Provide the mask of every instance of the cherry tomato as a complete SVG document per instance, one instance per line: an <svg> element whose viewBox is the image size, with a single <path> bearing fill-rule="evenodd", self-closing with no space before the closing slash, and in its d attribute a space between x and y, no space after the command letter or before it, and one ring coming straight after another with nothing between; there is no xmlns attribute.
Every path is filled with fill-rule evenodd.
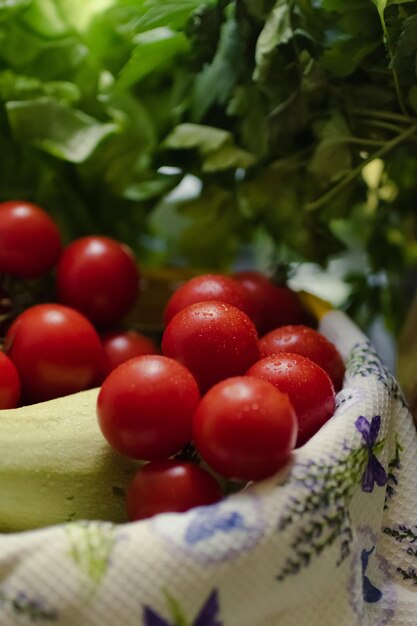
<svg viewBox="0 0 417 626"><path fill-rule="evenodd" d="M321 367L309 359L298 354L280 353L263 358L252 366L248 371L248 375L257 377L271 383L282 392L288 395L289 399L295 410L298 422L298 430L297 447L302 445L318 431L321 427L333 414L335 410L335 392L329 376Z"/></svg>
<svg viewBox="0 0 417 626"><path fill-rule="evenodd" d="M102 335L101 340L104 354L103 363L103 376L105 377L120 364L132 358L148 354L158 354L159 350L151 339L133 330L127 331L118 331L106 333Z"/></svg>
<svg viewBox="0 0 417 626"><path fill-rule="evenodd" d="M98 422L104 436L112 447L122 454L136 459L151 460L161 459L176 454L192 437L192 418L200 397L197 384L190 372L181 364L164 356L154 355L145 355L125 362L112 371L103 384L99 393L97 405Z"/></svg>
<svg viewBox="0 0 417 626"><path fill-rule="evenodd" d="M95 381L100 369L102 350L98 334L88 320L76 311L59 304L40 304L29 308L17 317L10 327L6 335L6 352L17 368L20 378L25 399L33 402L46 400L70 394L89 388Z"/></svg>
<svg viewBox="0 0 417 626"><path fill-rule="evenodd" d="M252 322L245 313L233 306L217 301L207 301L193 304L181 310L169 323L164 332L162 340L162 352L167 356L175 359L184 364L192 373L197 381L202 393L219 381L228 377L243 374L259 357L259 350L256 330Z"/></svg>
<svg viewBox="0 0 417 626"><path fill-rule="evenodd" d="M306 314L298 298L294 292L286 286L279 286L275 284L259 272L253 271L242 271L234 274L234 278L242 284L251 300L251 305L253 313L253 319L256 327L260 335L264 334L277 327L289 324L298 324L304 322Z"/></svg>
<svg viewBox="0 0 417 626"><path fill-rule="evenodd" d="M176 290L169 300L164 313L164 321L165 325L182 309L194 303L215 300L230 304L243 311L250 317L252 313L252 305L249 297L245 289L239 282L228 276L213 274L202 275L197 276L189 280Z"/></svg>
<svg viewBox="0 0 417 626"><path fill-rule="evenodd" d="M341 356L334 344L319 332L313 329L303 325L289 325L275 329L261 338L259 342L261 357L265 357L274 354L282 352L287 352L299 354L308 358L315 362L327 372L331 379L337 392L342 388L345 371L345 366Z"/></svg>
<svg viewBox="0 0 417 626"><path fill-rule="evenodd" d="M151 517L159 513L176 512L184 512L195 507L213 504L221 499L222 495L220 487L214 478L202 468L192 463L173 460L162 460L148 463L135 476L127 492L127 505L128 517L131 522Z"/></svg>
<svg viewBox="0 0 417 626"><path fill-rule="evenodd" d="M51 270L57 262L61 251L61 239L59 231L51 217L41 208L29 202L23 201L9 201L0 203L0 273L7 273L23 279L31 279L39 277Z"/></svg>
<svg viewBox="0 0 417 626"><path fill-rule="evenodd" d="M89 236L77 240L70 244L63 252L57 268L57 292L59 301L80 311L97 326L102 328L117 324L129 311L133 306L138 296L139 290L139 271L132 251L126 246L108 237L94 236Z"/></svg>
<svg viewBox="0 0 417 626"><path fill-rule="evenodd" d="M274 474L288 461L297 436L297 421L295 412L287 396L279 391L269 383L250 376L239 376L222 381L210 389L202 399L196 411L193 422L193 436L194 442L203 459L218 473L228 478L244 480L258 480Z"/></svg>
<svg viewBox="0 0 417 626"><path fill-rule="evenodd" d="M6 355L6 354L0 351L0 409L7 409L16 408L19 403L21 386L19 376L16 367Z"/></svg>

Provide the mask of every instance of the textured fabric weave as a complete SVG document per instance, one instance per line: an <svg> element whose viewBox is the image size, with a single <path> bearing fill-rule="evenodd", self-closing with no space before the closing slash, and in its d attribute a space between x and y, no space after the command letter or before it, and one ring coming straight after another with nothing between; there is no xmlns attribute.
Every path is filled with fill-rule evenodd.
<svg viewBox="0 0 417 626"><path fill-rule="evenodd" d="M323 318L320 330L334 341L347 361L347 373L343 390L338 394L336 414L310 442L294 453L293 463L281 473L209 507L198 508L187 513L161 515L144 522L116 526L97 522L77 522L36 531L0 536L0 625L55 624L62 626L250 626L417 626L417 441L414 425L398 386L362 333L340 312L330 312Z"/></svg>

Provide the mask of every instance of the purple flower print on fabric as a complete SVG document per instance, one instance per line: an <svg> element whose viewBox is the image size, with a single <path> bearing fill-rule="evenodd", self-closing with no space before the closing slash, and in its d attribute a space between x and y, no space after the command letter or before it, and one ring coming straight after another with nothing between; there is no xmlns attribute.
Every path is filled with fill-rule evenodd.
<svg viewBox="0 0 417 626"><path fill-rule="evenodd" d="M166 620L161 617L150 608L145 606L143 614L145 626L172 626L172 623Z"/></svg>
<svg viewBox="0 0 417 626"><path fill-rule="evenodd" d="M218 533L231 533L236 530L246 530L250 531L251 527L246 526L244 518L238 511L223 511L218 507L213 506L209 508L206 507L196 511L196 515L185 532L185 541L190 544L195 544L211 537Z"/></svg>
<svg viewBox="0 0 417 626"><path fill-rule="evenodd" d="M363 590L363 595L365 602L369 603L373 603L379 601L382 596L382 592L377 588L373 585L366 574L366 570L368 566L369 559L375 549L375 545L369 550L363 549L361 553L362 582Z"/></svg>
<svg viewBox="0 0 417 626"><path fill-rule="evenodd" d="M374 450L381 423L381 417L378 415L372 418L371 423L363 416L359 416L355 423L355 427L361 434L366 446L368 453L368 459L362 479L362 488L364 492L372 492L374 487L375 483L379 486L385 485L387 481L387 475L383 467L375 455Z"/></svg>
<svg viewBox="0 0 417 626"><path fill-rule="evenodd" d="M3 585L0 588L0 624L5 624L10 623L7 617L11 611L19 622L29 623L54 622L58 621L59 617L58 611L50 607L45 599L41 597L29 594L22 590L16 591L8 589Z"/></svg>
<svg viewBox="0 0 417 626"><path fill-rule="evenodd" d="M224 626L219 616L219 610L220 610L217 590L213 590L210 594L190 626ZM144 626L182 626L185 622L185 621L181 613L180 617L180 621L178 621L178 616L174 617L173 621L164 619L148 606L145 606L143 613ZM177 603L175 601L176 609L177 607L176 613L178 613Z"/></svg>
<svg viewBox="0 0 417 626"><path fill-rule="evenodd" d="M378 545L380 541L380 534L375 532L368 526L358 526L356 530L356 544L353 550L350 568L351 574L348 585L349 601L357 620L351 623L360 626L367 623L373 626L381 626L396 625L400 623L399 618L396 614L397 608L397 586L394 579L392 563L387 560L383 555L378 552Z"/></svg>

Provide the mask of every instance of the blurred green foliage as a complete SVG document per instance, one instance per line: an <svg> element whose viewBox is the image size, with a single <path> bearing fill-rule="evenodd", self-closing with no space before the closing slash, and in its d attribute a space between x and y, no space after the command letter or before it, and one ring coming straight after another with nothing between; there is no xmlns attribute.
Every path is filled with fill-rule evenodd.
<svg viewBox="0 0 417 626"><path fill-rule="evenodd" d="M0 2L0 199L25 198L40 203L56 217L67 240L91 232L110 234L132 245L142 263L188 265L224 270L248 256L256 264L312 262L325 267L333 259L342 259L351 294L344 304L352 316L364 327L376 314L383 314L388 325L397 333L403 323L410 292L406 278L417 263L417 63L417 3L374 0L9 0ZM184 195L184 182L192 180L194 191Z"/></svg>

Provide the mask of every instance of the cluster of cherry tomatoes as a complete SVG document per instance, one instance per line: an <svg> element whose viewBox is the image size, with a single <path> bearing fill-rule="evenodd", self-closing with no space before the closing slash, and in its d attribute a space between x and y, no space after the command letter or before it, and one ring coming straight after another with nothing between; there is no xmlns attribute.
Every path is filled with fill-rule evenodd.
<svg viewBox="0 0 417 626"><path fill-rule="evenodd" d="M5 409L60 397L99 385L110 370L127 357L158 350L151 341L137 333L118 330L118 325L135 303L139 292L139 270L132 251L126 246L108 237L94 236L83 237L63 247L59 230L52 218L41 208L28 202L11 201L0 204L0 275L3 279L0 297L0 315L3 333L3 349L0 353L0 408ZM34 284L46 276L52 277L53 292L50 300L25 307L16 313L13 298L7 291L7 283L20 283L23 289L30 291Z"/></svg>
<svg viewBox="0 0 417 626"><path fill-rule="evenodd" d="M180 511L218 501L223 494L216 476L239 482L257 481L275 473L287 463L294 447L302 445L335 413L335 393L343 386L344 364L334 345L312 327L296 294L254 271L237 272L232 276L209 274L197 276L182 284L169 298L164 313L164 328L160 346L134 330L120 330L119 326L138 298L140 273L131 249L109 237L87 236L62 247L59 230L49 215L39 207L26 202L12 201L0 204L0 275L30 282L49 273L53 278L54 300L27 307L16 316L6 291L0 293L0 318L8 319L0 360L0 408L13 408L22 403L42 402L100 385L97 406L98 425L107 441L120 454L147 462L136 475L126 495L129 520L142 519L161 512Z"/></svg>
<svg viewBox="0 0 417 626"><path fill-rule="evenodd" d="M274 474L287 463L294 447L304 444L335 412L335 391L341 388L344 374L344 363L334 345L318 332L305 324L306 314L295 294L287 288L277 286L257 272L241 272L232 277L211 274L198 276L184 283L169 299L164 314L165 326L161 341L162 355L141 356L118 366L104 381L98 396L97 411L100 428L110 445L121 454L148 462L137 474L127 494L128 515L131 520L139 520L161 512L184 511L194 506L211 504L222 497L221 489L213 474L233 481L244 482L259 480ZM209 472L201 465L180 458L181 453L190 441Z"/></svg>

